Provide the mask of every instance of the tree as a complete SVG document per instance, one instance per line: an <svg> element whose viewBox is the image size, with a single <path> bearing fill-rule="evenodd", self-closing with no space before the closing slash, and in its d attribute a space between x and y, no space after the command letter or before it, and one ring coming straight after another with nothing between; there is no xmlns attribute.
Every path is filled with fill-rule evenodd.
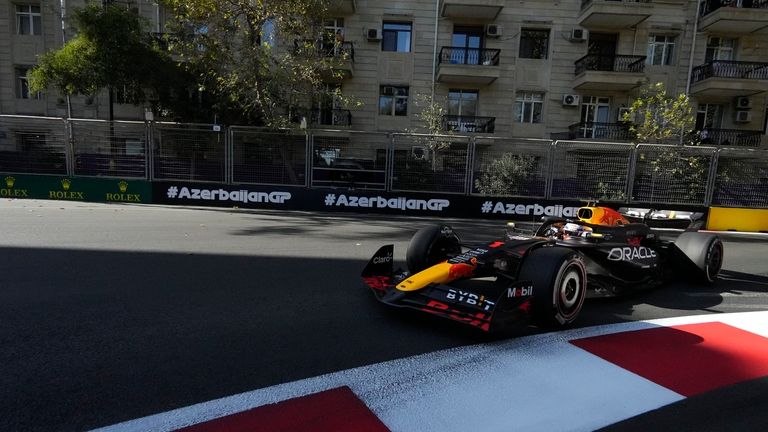
<svg viewBox="0 0 768 432"><path fill-rule="evenodd" d="M213 94L240 110L250 122L277 128L296 121L298 116L310 109L326 92L325 82L340 78L339 62L347 59L352 53L338 49L342 41L328 34L322 25L328 6L327 0L272 0L268 1L234 0L223 2L212 0L162 0L174 18L169 25L174 34L170 48L173 53L179 55L186 70L197 76L203 90Z"/></svg>
<svg viewBox="0 0 768 432"><path fill-rule="evenodd" d="M423 93L418 93L414 100L414 106L420 110L416 112L415 116L419 124L419 129L414 131L407 131L414 133L418 144L426 148L431 158L433 171L437 170L437 156L439 151L450 148L453 141L451 137L454 133L450 130L445 130L443 119L448 112L446 106L448 101L444 98L438 99Z"/></svg>
<svg viewBox="0 0 768 432"><path fill-rule="evenodd" d="M687 95L683 94L674 97L667 94L663 83L659 82L654 84L646 84L641 88L639 97L634 100L628 112L624 113L623 121L629 122L630 131L636 138L637 142L644 143L680 143L691 135L695 120L693 108Z"/></svg>
<svg viewBox="0 0 768 432"><path fill-rule="evenodd" d="M523 155L511 153L504 153L501 157L492 161L480 178L475 180L475 185L478 191L483 194L499 196L518 195L524 193L526 189L526 184L532 174L536 168L538 163L536 157L531 155Z"/></svg>
<svg viewBox="0 0 768 432"><path fill-rule="evenodd" d="M665 143L699 145L699 141L692 132L695 118L693 108L687 95L681 94L675 97L667 94L662 83L646 84L641 90L640 95L633 103L628 113L624 114L624 120L630 122L630 129L636 136L636 141L640 143ZM640 153L638 171L648 177L653 185L659 180L663 181L665 193L671 199L683 201L699 201L706 187L708 163L703 156L695 155L686 156L687 151L682 147L651 149L652 158L646 160L645 153ZM652 186L651 201L655 196L656 187ZM612 191L600 191L609 195Z"/></svg>
<svg viewBox="0 0 768 432"><path fill-rule="evenodd" d="M42 91L49 88L54 88L64 95L78 95L93 96L103 88L123 90L136 104L152 99L173 83L180 83L182 75L171 60L150 37L146 24L139 16L122 6L112 4L104 5L90 4L82 8L74 9L73 24L78 35L67 42L60 49L48 52L41 56L39 64L30 71L30 87L32 91Z"/></svg>

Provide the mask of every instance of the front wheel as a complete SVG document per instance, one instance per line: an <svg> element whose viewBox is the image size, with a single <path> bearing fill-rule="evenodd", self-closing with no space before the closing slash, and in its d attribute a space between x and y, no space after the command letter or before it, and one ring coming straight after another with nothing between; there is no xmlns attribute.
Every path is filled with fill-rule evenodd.
<svg viewBox="0 0 768 432"><path fill-rule="evenodd" d="M415 233L410 242L406 254L406 261L408 269L413 275L431 266L457 255L461 254L460 240L451 227L443 225L431 225L421 229Z"/></svg>
<svg viewBox="0 0 768 432"><path fill-rule="evenodd" d="M519 274L519 281L532 281L533 289L533 304L532 313L534 322L539 325L549 327L561 327L569 325L576 320L582 308L586 296L587 280L586 268L582 257L578 253L566 248L554 247L547 247L534 250L527 256Z"/></svg>

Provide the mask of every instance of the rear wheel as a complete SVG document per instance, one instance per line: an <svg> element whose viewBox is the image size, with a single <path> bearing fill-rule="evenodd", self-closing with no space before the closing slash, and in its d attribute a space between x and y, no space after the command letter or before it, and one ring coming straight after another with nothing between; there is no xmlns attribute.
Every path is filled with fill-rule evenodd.
<svg viewBox="0 0 768 432"><path fill-rule="evenodd" d="M408 270L413 274L452 257L461 254L461 248L459 238L453 231L451 227L443 225L431 225L421 229L415 233L410 242L406 254L406 259Z"/></svg>
<svg viewBox="0 0 768 432"><path fill-rule="evenodd" d="M526 257L519 275L519 281L531 281L533 286L533 298L534 302L532 312L535 323L539 325L560 327L568 325L575 321L581 311L586 295L587 278L585 265L580 254L569 249L556 247L547 247L534 250Z"/></svg>
<svg viewBox="0 0 768 432"><path fill-rule="evenodd" d="M724 252L722 241L717 235L713 234L697 232L683 232L675 241L675 246L687 256L688 258L697 268L696 279L707 283L711 283L715 281L722 267Z"/></svg>

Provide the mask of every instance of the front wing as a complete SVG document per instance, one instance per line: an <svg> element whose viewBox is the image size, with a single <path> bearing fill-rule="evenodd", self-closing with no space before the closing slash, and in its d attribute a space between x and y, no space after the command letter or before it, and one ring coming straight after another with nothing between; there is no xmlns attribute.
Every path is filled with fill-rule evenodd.
<svg viewBox="0 0 768 432"><path fill-rule="evenodd" d="M479 290L442 284L431 284L416 291L401 291L395 287L409 275L404 273L394 274L392 261L393 245L388 245L379 249L364 270L362 276L364 282L373 292L376 298L383 303L391 306L409 308L446 318L472 326L487 332L503 327L512 322L527 320L531 307L533 289L530 282L515 282L489 290Z"/></svg>

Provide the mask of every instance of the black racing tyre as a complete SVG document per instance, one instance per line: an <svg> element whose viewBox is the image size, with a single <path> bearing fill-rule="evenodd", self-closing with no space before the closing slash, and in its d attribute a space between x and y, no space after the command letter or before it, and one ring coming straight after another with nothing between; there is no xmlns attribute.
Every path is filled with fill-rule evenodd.
<svg viewBox="0 0 768 432"><path fill-rule="evenodd" d="M695 266L697 270L695 279L700 282L711 283L715 281L722 267L724 255L724 250L722 241L719 236L714 234L697 232L683 232L675 241L675 245Z"/></svg>
<svg viewBox="0 0 768 432"><path fill-rule="evenodd" d="M460 242L458 237L449 226L441 225L430 225L419 230L414 234L409 244L406 254L406 261L408 269L412 274L416 273L451 257L461 254L461 249Z"/></svg>
<svg viewBox="0 0 768 432"><path fill-rule="evenodd" d="M581 310L586 296L587 282L586 268L583 259L580 254L568 248L556 247L545 247L531 251L525 259L519 274L519 281L531 281L533 286L533 294L532 317L536 324L546 327L564 327L575 321Z"/></svg>

